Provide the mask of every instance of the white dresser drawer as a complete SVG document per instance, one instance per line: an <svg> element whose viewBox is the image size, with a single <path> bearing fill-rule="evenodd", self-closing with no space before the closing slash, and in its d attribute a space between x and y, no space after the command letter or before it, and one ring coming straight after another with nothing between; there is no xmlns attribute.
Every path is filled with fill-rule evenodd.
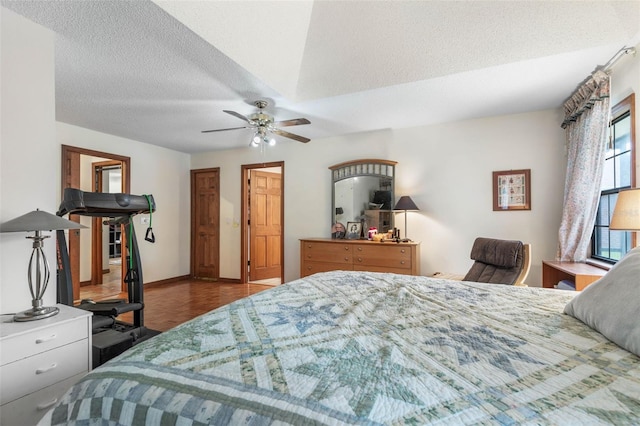
<svg viewBox="0 0 640 426"><path fill-rule="evenodd" d="M0 404L5 404L33 392L56 383L80 373L87 372L87 359L89 340L85 338L79 341L2 366L0 372L2 379L0 383Z"/></svg>
<svg viewBox="0 0 640 426"><path fill-rule="evenodd" d="M82 339L87 337L87 330L78 326L77 320L52 325L41 329L26 333L19 334L8 337L2 340L2 344L0 348L0 360L3 366L29 356L44 352Z"/></svg>
<svg viewBox="0 0 640 426"><path fill-rule="evenodd" d="M56 404L71 386L79 381L87 373L80 373L68 379L25 396L0 407L0 424L4 426L18 426L35 425L44 415L49 410Z"/></svg>

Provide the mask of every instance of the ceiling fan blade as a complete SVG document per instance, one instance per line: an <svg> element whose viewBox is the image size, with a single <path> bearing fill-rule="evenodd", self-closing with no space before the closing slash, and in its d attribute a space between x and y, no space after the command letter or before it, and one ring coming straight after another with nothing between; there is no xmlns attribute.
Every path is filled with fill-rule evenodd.
<svg viewBox="0 0 640 426"><path fill-rule="evenodd" d="M244 127L227 128L223 129L208 130L200 131L203 133L217 132L224 131L241 129L250 128L246 126L242 126Z"/></svg>
<svg viewBox="0 0 640 426"><path fill-rule="evenodd" d="M237 112L228 110L223 110L223 112L227 113L236 117L240 119L249 123L250 123L250 120L248 118L241 114Z"/></svg>
<svg viewBox="0 0 640 426"><path fill-rule="evenodd" d="M276 122L275 121L274 125L279 127L294 126L299 125L310 124L309 120L305 118L297 118L299 119L294 119Z"/></svg>
<svg viewBox="0 0 640 426"><path fill-rule="evenodd" d="M297 141L301 142L306 143L310 141L308 138L298 135L281 130L275 128L272 132L281 136L296 140Z"/></svg>

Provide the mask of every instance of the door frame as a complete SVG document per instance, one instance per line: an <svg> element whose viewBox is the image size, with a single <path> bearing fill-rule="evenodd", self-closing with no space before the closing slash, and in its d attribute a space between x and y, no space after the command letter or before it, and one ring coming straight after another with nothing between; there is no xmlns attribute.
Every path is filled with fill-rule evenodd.
<svg viewBox="0 0 640 426"><path fill-rule="evenodd" d="M250 230L248 206L249 206L249 187L248 183L251 169L260 169L274 167L280 167L282 179L281 192L280 220L281 226L280 256L281 260L280 277L282 283L284 279L285 260L284 256L285 226L284 201L285 195L285 165L284 161L242 165L241 168L241 255L241 266L240 283L248 283L248 270L247 266L250 259L248 239Z"/></svg>
<svg viewBox="0 0 640 426"><path fill-rule="evenodd" d="M130 185L131 177L130 173L131 167L131 162L130 157L83 148L66 145L61 145L61 189L60 196L62 197L65 188L70 187L77 183L73 182L69 182L68 177L72 175L72 171L74 167L79 168L79 161L81 155L97 157L121 162L122 166L122 186L125 193L130 193ZM70 235L69 240L69 252L70 264L73 264L72 255L79 259L79 240L74 243ZM80 299L79 272L76 272L76 277L74 278L72 273L73 289L73 295L74 301ZM127 287L124 281L125 268L122 268L122 275L121 290L127 293ZM79 217L75 215L70 215L69 220L73 220L79 223ZM126 247L123 245L121 253L122 257L126 257ZM78 159L78 163L76 165L73 160L74 156Z"/></svg>

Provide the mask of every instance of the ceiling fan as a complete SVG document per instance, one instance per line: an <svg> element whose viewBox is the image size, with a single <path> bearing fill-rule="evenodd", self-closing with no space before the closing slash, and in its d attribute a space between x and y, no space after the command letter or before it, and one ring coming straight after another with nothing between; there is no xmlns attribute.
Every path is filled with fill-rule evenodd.
<svg viewBox="0 0 640 426"><path fill-rule="evenodd" d="M201 132L206 133L233 130L242 129L256 129L251 142L251 146L257 146L263 143L271 145L275 145L275 139L268 134L271 133L295 140L300 142L307 143L311 139L278 129L282 127L310 124L310 121L305 118L301 118L282 121L274 121L273 117L265 113L264 110L267 106L268 102L264 100L260 100L253 102L258 109L257 112L247 117L237 112L228 110L223 110L224 112L234 116L246 122L247 125L240 127L210 130L205 130Z"/></svg>

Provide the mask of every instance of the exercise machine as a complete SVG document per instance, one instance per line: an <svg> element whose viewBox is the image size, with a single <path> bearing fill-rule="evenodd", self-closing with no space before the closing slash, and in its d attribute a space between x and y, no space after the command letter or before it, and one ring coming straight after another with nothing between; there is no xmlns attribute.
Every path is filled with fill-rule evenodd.
<svg viewBox="0 0 640 426"><path fill-rule="evenodd" d="M97 367L130 347L159 333L144 326L144 305L142 267L133 219L137 214L151 214L155 209L155 202L152 195L140 195L87 192L72 188L65 188L57 216L71 214L104 218L104 224L118 227L123 226L124 230L121 240L126 242L127 254L122 266L127 268L124 280L127 286L128 298L99 301L84 299L78 305L74 305L73 290L68 252L64 231L57 231L58 269L57 302L93 312L93 332L92 340L93 350L93 368ZM118 321L117 317L132 311L133 323ZM151 220L145 238L147 242L155 243Z"/></svg>

